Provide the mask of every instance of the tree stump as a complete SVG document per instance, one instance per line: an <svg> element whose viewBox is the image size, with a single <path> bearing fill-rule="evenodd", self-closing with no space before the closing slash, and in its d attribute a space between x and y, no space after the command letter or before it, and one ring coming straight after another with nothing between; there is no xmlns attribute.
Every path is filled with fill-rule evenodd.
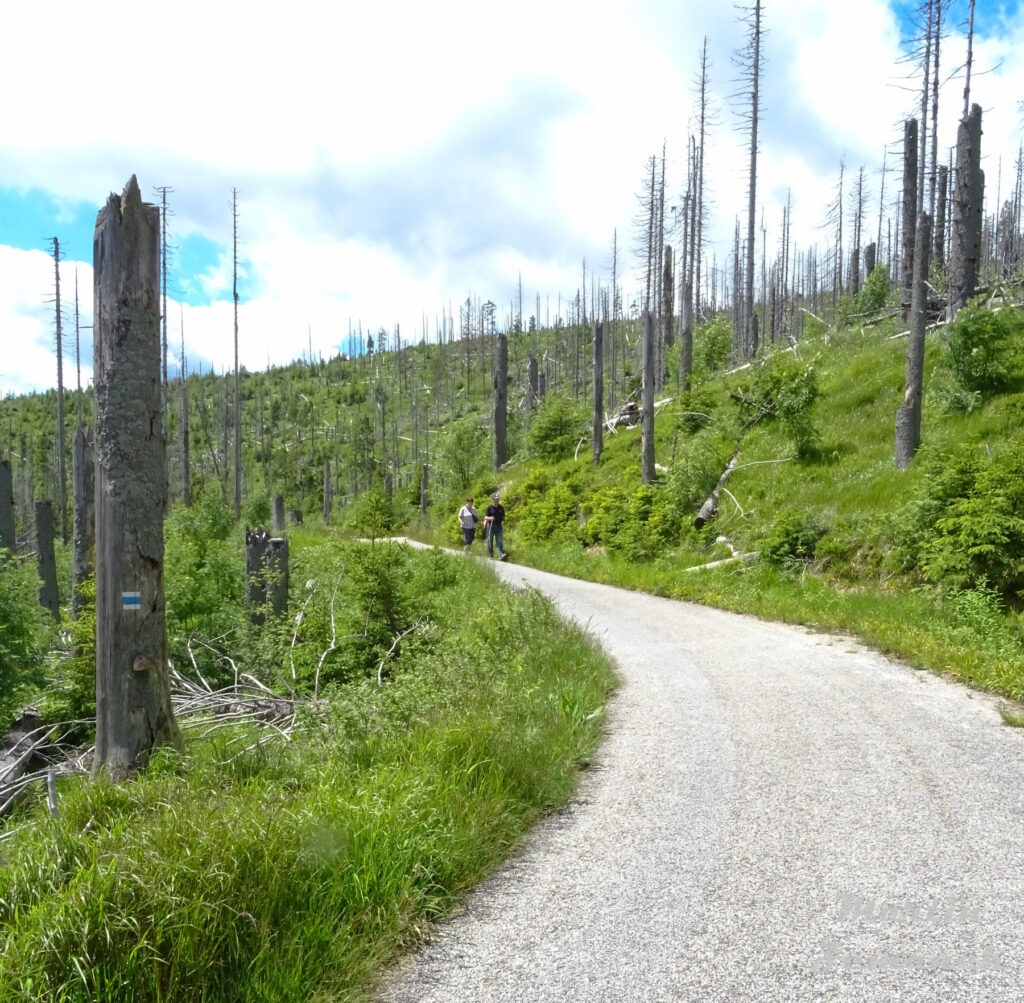
<svg viewBox="0 0 1024 1003"><path fill-rule="evenodd" d="M284 500L282 494L276 494L273 499L273 528L275 536L280 537L284 535L286 523L285 518Z"/></svg>

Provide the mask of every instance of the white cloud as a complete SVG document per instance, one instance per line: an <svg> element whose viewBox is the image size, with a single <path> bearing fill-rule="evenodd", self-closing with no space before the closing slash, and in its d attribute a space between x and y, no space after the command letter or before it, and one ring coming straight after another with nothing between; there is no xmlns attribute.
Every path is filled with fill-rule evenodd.
<svg viewBox="0 0 1024 1003"><path fill-rule="evenodd" d="M421 320L472 294L493 299L504 313L522 274L524 304L576 290L584 257L589 271L610 272L612 233L618 230L619 275L628 274L636 200L646 159L667 140L669 204L677 204L684 184L687 129L695 128L694 83L703 35L709 36L711 93L718 120L709 130L706 168L712 212L707 238L720 263L730 255L735 217L744 215L748 152L742 129L736 128L736 71L728 55L743 44L745 31L730 4L611 0L598 10L577 0L525 0L514 8L452 0L441 5L295 2L286 6L185 1L168 8L109 0L97 7L59 0L48 6L22 4L7 14L6 37L22 39L0 63L0 89L21 96L0 111L0 187L41 186L61 201L100 203L136 172L142 185L173 184L171 237L200 234L224 249L217 263L190 281L218 303L184 309L186 344L224 369L232 364L230 188L239 188L241 360L251 368L290 360L307 350L311 326L315 351L331 352L353 322L371 330L400 323L405 336L419 336ZM774 0L767 5L758 201L774 248L788 190L793 200L793 236L801 246L826 240L820 228L844 156L851 178L863 163L877 197L877 169L887 143L896 164L902 119L915 108L913 92L901 90L900 37L892 0L841 4L816 0ZM985 109L986 166L992 192L1001 152L1005 193L1021 128L1016 96L1024 93L1024 27L1017 16L994 23L982 16L977 22L975 96ZM24 361L0 363L0 382L11 387L49 384L44 300L50 281L30 258L13 253L18 276L0 277L0 324L17 335ZM940 147L953 144L963 82L956 78L943 87ZM944 67L962 61L963 33L956 26L944 48ZM61 67L60 74L39 73L42 64Z"/></svg>

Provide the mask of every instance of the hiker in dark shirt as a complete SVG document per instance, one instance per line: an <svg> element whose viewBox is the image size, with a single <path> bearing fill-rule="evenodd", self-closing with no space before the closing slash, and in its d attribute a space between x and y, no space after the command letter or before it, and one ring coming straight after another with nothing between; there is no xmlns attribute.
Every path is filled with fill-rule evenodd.
<svg viewBox="0 0 1024 1003"><path fill-rule="evenodd" d="M487 547L489 556L494 557L494 548L496 543L499 560L505 560L506 556L503 547L503 523L505 516L505 510L500 503L499 494L495 492L491 497L491 503L485 511L485 525Z"/></svg>

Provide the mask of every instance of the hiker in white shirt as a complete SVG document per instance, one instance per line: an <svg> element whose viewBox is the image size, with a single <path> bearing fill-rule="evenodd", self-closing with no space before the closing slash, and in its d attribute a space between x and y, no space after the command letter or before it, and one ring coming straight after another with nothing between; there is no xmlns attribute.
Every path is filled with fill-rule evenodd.
<svg viewBox="0 0 1024 1003"><path fill-rule="evenodd" d="M474 539L476 526L479 518L477 510L473 507L473 501L472 497L467 497L465 505L459 510L458 515L462 531L465 546L468 550Z"/></svg>

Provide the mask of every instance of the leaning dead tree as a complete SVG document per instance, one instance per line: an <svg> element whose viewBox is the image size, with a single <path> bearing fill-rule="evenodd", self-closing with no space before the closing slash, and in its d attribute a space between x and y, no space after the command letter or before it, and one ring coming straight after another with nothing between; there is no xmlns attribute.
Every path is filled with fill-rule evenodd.
<svg viewBox="0 0 1024 1003"><path fill-rule="evenodd" d="M167 501L166 458L162 422L159 304L159 209L142 201L137 179L132 175L121 197L112 194L97 217L94 239L94 353L96 428L96 749L91 772L122 780L146 764L153 748L165 743L181 747L181 736L172 711L168 681L163 574L163 519Z"/></svg>

